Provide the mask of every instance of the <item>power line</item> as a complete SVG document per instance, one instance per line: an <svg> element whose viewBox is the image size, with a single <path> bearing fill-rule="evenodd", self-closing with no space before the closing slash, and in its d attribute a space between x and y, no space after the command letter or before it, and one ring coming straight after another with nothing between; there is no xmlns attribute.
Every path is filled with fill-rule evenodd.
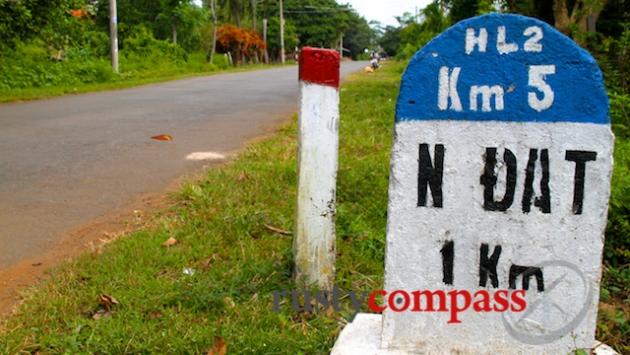
<svg viewBox="0 0 630 355"><path fill-rule="evenodd" d="M305 6L307 7L296 9L285 9L284 12L287 13L304 13L308 14L323 13L348 12L351 12L355 10L351 8L318 8L310 6Z"/></svg>

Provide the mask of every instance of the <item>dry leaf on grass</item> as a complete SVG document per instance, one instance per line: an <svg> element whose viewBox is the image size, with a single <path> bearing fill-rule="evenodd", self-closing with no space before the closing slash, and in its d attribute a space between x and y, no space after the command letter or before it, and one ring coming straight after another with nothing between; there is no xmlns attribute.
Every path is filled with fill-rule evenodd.
<svg viewBox="0 0 630 355"><path fill-rule="evenodd" d="M170 135L166 134L162 134L160 135L152 136L151 139L152 139L160 141L172 141L173 139L174 138Z"/></svg>
<svg viewBox="0 0 630 355"><path fill-rule="evenodd" d="M200 268L205 271L207 271L210 267L213 262L214 261L220 258L218 256L216 253L211 256L200 262Z"/></svg>
<svg viewBox="0 0 630 355"><path fill-rule="evenodd" d="M230 308L235 308L236 306L235 302L230 297L226 296L224 299L225 304Z"/></svg>
<svg viewBox="0 0 630 355"><path fill-rule="evenodd" d="M243 181L248 179L249 177L246 172L241 172L241 173L238 177L238 181Z"/></svg>
<svg viewBox="0 0 630 355"><path fill-rule="evenodd" d="M164 315L160 312L158 311L154 311L149 314L149 319L153 320L156 319L160 318Z"/></svg>
<svg viewBox="0 0 630 355"><path fill-rule="evenodd" d="M171 237L165 241L162 245L166 247L169 247L177 244L178 243L177 239Z"/></svg>
<svg viewBox="0 0 630 355"><path fill-rule="evenodd" d="M113 297L109 295L103 294L99 296L99 303L105 310L109 312L112 308L115 304L116 305L120 303Z"/></svg>
<svg viewBox="0 0 630 355"><path fill-rule="evenodd" d="M282 235L291 235L292 233L290 231L279 228L269 225L265 224L264 226L269 230Z"/></svg>
<svg viewBox="0 0 630 355"><path fill-rule="evenodd" d="M207 355L223 355L227 354L227 345L222 337L216 336L215 335L214 342L212 349L208 351Z"/></svg>

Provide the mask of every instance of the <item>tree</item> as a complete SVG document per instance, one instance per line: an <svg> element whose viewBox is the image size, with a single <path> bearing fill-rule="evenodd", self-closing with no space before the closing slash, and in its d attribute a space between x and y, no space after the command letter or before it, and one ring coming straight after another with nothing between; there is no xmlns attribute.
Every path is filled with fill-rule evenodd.
<svg viewBox="0 0 630 355"><path fill-rule="evenodd" d="M600 14L606 4L607 0L575 0L572 5L566 0L553 0L553 12L555 23L555 27L562 32L566 34L571 34L576 29L581 32L595 32L595 25Z"/></svg>
<svg viewBox="0 0 630 355"><path fill-rule="evenodd" d="M579 43L583 45L585 44L584 34L588 32L594 33L596 30L596 24L602 12L606 7L608 0L554 0L550 1L546 0L505 0L504 7L509 11L539 18L554 26L562 32L573 37ZM618 6L618 1L614 3Z"/></svg>
<svg viewBox="0 0 630 355"><path fill-rule="evenodd" d="M507 11L522 14L524 15L538 18L553 26L554 25L553 6L553 0L506 0L503 5L503 8Z"/></svg>
<svg viewBox="0 0 630 355"><path fill-rule="evenodd" d="M57 41L59 37L66 34L60 33L59 28L76 22L68 12L72 9L79 8L87 3L86 1L74 0L49 0L45 1L31 0L21 0L19 1L0 1L0 46L5 45L13 46L17 41L29 39L43 34L45 31L48 38L43 39L48 42Z"/></svg>
<svg viewBox="0 0 630 355"><path fill-rule="evenodd" d="M269 18L268 25L268 37L267 46L271 57L279 60L280 56L280 32L279 19L276 15ZM297 47L299 44L299 39L295 25L292 21L286 21L284 31L285 29L285 47L291 49Z"/></svg>
<svg viewBox="0 0 630 355"><path fill-rule="evenodd" d="M132 34L134 28L140 25L145 26L152 30L153 34L157 37L162 37L158 35L158 28L156 21L162 10L161 6L156 6L155 0L117 0L118 16L118 27L119 37L123 43L125 38ZM103 30L108 30L109 26L109 18L108 1L97 1L97 22ZM170 33L170 27L167 33Z"/></svg>
<svg viewBox="0 0 630 355"><path fill-rule="evenodd" d="M383 34L379 40L379 44L383 49L387 55L391 56L395 56L399 52L401 45L401 27L387 26Z"/></svg>
<svg viewBox="0 0 630 355"><path fill-rule="evenodd" d="M436 0L422 10L421 23L414 20L410 20L408 16L404 16L398 19L402 27L399 34L400 38L400 48L398 54L405 58L412 56L415 52L434 37L443 31L448 26L449 22L440 5Z"/></svg>
<svg viewBox="0 0 630 355"><path fill-rule="evenodd" d="M436 34L436 35L440 33L448 27L449 22L443 11L437 2L434 1L422 10L423 21L422 22L422 27L423 31L428 31Z"/></svg>
<svg viewBox="0 0 630 355"><path fill-rule="evenodd" d="M208 6L210 10L212 19L212 31L213 31L211 48L210 53L207 59L211 63L213 63L216 50L217 34L218 27L217 14L217 0L208 0Z"/></svg>
<svg viewBox="0 0 630 355"><path fill-rule="evenodd" d="M193 8L191 6L190 0L160 0L159 4L160 10L156 20L168 25L166 26L159 26L163 33L163 27L170 27L171 31L171 41L177 45L178 27L182 26L195 27L196 23L198 19Z"/></svg>
<svg viewBox="0 0 630 355"><path fill-rule="evenodd" d="M349 5L340 5L334 0L285 0L284 4L285 24L285 45L288 50L298 46L309 46L333 48L338 48L339 42L343 34L345 47L350 50L351 56L356 57L372 44L374 38L373 31L364 19L354 12ZM260 5L259 14L269 20L268 34L269 50L275 53L279 46L279 28L278 16L279 8L277 2L263 1Z"/></svg>
<svg viewBox="0 0 630 355"><path fill-rule="evenodd" d="M600 15L597 22L597 31L606 36L612 36L616 38L620 37L630 22L630 1L626 0L609 0Z"/></svg>
<svg viewBox="0 0 630 355"><path fill-rule="evenodd" d="M479 6L479 0L452 0L444 2L450 8L449 16L452 22L455 23L467 18L473 17L478 14Z"/></svg>
<svg viewBox="0 0 630 355"><path fill-rule="evenodd" d="M251 60L259 56L265 48L265 45L262 39L257 33L252 30L239 28L231 25L223 25L218 30L217 44L220 51L231 54L233 58L236 58L236 64L245 59Z"/></svg>
<svg viewBox="0 0 630 355"><path fill-rule="evenodd" d="M375 41L375 36L374 32L365 19L353 12L349 12L347 15L347 28L344 33L344 48L348 49L350 56L354 59L358 59L368 48L368 51Z"/></svg>
<svg viewBox="0 0 630 355"><path fill-rule="evenodd" d="M226 12L228 19L233 20L237 27L241 27L241 20L245 13L245 1L249 0L220 0L219 4L222 9Z"/></svg>

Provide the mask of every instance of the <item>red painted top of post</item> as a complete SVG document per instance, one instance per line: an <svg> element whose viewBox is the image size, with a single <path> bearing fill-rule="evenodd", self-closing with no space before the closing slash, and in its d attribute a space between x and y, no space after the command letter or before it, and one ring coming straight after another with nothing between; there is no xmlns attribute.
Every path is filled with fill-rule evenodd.
<svg viewBox="0 0 630 355"><path fill-rule="evenodd" d="M334 87L338 89L340 78L340 56L338 52L334 50L314 48L310 47L304 47L301 51L299 66L299 79L306 82Z"/></svg>

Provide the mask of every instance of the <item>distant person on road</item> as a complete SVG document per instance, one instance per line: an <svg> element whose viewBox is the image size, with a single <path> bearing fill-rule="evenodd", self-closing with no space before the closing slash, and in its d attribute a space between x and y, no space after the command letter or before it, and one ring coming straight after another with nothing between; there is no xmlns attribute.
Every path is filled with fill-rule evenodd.
<svg viewBox="0 0 630 355"><path fill-rule="evenodd" d="M380 57L378 53L376 52L372 52L371 56L371 60L370 63L372 68L376 70L377 69L380 67L379 61L380 63Z"/></svg>

